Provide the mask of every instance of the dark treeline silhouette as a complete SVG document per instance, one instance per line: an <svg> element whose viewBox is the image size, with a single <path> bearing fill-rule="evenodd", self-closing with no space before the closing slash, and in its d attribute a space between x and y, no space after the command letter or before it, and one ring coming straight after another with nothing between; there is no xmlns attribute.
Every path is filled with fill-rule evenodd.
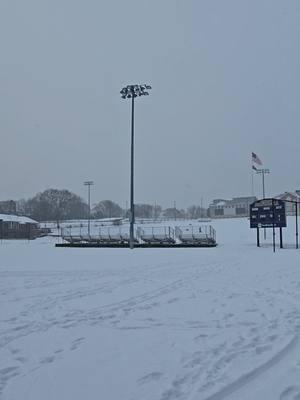
<svg viewBox="0 0 300 400"><path fill-rule="evenodd" d="M88 205L77 195L67 190L48 189L43 192L36 194L34 197L27 200L22 200L18 204L18 212L28 216L38 221L59 221L71 219L86 218L88 215Z"/></svg>
<svg viewBox="0 0 300 400"><path fill-rule="evenodd" d="M87 203L79 196L65 189L48 189L26 200L22 199L16 202L17 214L28 216L38 221L55 221L58 223L61 221L75 219L87 219L89 215L89 208ZM135 214L136 218L143 218L156 219L160 218L175 219L179 219L183 218L194 219L202 218L207 216L207 210L197 205L193 205L185 209L170 208L164 209L159 205L143 204L135 204ZM124 217L128 217L129 210L125 210L117 203L110 200L102 200L92 205L91 210L91 218L95 219Z"/></svg>

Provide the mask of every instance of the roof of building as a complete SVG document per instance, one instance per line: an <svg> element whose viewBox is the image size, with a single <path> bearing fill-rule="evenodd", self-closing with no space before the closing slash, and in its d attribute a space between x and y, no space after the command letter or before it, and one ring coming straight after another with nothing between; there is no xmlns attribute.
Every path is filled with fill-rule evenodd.
<svg viewBox="0 0 300 400"><path fill-rule="evenodd" d="M254 196L248 196L244 197L238 197L234 198L228 202L228 203L232 205L236 204L245 203L250 204L256 201L258 199Z"/></svg>
<svg viewBox="0 0 300 400"><path fill-rule="evenodd" d="M246 196L242 197L235 197L234 196L233 201L240 201L238 202L243 201L255 201L257 199L256 196Z"/></svg>
<svg viewBox="0 0 300 400"><path fill-rule="evenodd" d="M228 202L228 200L220 200L222 201L214 202L213 205L216 206L225 206Z"/></svg>
<svg viewBox="0 0 300 400"><path fill-rule="evenodd" d="M5 214L0 214L0 220L2 220L6 222L17 222L21 224L31 223L34 224L38 224L38 222L30 218L25 216L21 216Z"/></svg>
<svg viewBox="0 0 300 400"><path fill-rule="evenodd" d="M300 191L297 191L293 192L285 192L274 197L278 199L283 199L287 200L291 199L295 199L299 201L300 199Z"/></svg>
<svg viewBox="0 0 300 400"><path fill-rule="evenodd" d="M219 199L215 199L213 200L211 205L215 206L215 205L219 206L217 205L223 205L229 200L223 199L217 198Z"/></svg>
<svg viewBox="0 0 300 400"><path fill-rule="evenodd" d="M213 203L210 205L213 206L225 206L243 204L250 204L256 201L258 199L254 196L248 196L244 197L236 197L230 200L218 199L213 200Z"/></svg>

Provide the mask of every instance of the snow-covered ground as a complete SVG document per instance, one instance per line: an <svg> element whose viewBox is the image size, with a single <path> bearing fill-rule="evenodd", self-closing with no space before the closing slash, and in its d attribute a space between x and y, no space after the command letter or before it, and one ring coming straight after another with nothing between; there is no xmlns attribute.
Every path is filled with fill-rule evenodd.
<svg viewBox="0 0 300 400"><path fill-rule="evenodd" d="M54 248L54 239L44 238L32 242L22 241L4 241L0 246L0 398L7 400L185 400L274 400L300 399L300 250L289 248L273 253L270 244L258 250L255 245L256 236L246 219L216 221L212 223L217 232L218 247L207 249L85 249Z"/></svg>

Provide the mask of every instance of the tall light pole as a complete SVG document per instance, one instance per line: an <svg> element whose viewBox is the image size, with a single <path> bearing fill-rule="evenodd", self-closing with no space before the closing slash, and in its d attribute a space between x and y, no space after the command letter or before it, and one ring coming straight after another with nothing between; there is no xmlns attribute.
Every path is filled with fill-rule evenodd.
<svg viewBox="0 0 300 400"><path fill-rule="evenodd" d="M90 196L90 187L95 184L94 183L93 181L86 181L85 180L84 185L88 187L88 205L89 209L88 220L88 235L90 235L90 225L91 213Z"/></svg>
<svg viewBox="0 0 300 400"><path fill-rule="evenodd" d="M265 174L269 174L270 172L270 170L268 169L256 169L256 173L262 175L262 186L263 194L263 198L265 198Z"/></svg>
<svg viewBox="0 0 300 400"><path fill-rule="evenodd" d="M131 111L131 156L130 191L130 219L129 217L130 223L130 248L133 249L134 247L134 224L135 220L134 209L134 99L139 96L149 95L147 90L151 90L151 86L145 84L143 85L138 85L129 85L125 87L120 91L122 99L131 99L131 106L132 104Z"/></svg>
<svg viewBox="0 0 300 400"><path fill-rule="evenodd" d="M263 199L265 199L265 174L269 174L270 172L270 170L268 169L256 169L256 173L262 175L262 185L263 195ZM264 228L264 238L266 241L266 228Z"/></svg>

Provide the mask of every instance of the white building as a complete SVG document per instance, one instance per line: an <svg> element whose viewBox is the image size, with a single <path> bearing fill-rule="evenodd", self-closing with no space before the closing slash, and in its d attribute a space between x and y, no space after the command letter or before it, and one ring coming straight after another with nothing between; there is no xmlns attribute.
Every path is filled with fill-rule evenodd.
<svg viewBox="0 0 300 400"><path fill-rule="evenodd" d="M249 216L249 211L250 205L258 199L254 195L249 197L240 197L234 198L230 200L220 199L215 199L209 206L208 213L211 218L226 218L245 217Z"/></svg>
<svg viewBox="0 0 300 400"><path fill-rule="evenodd" d="M295 215L296 211L295 207L297 206L293 203L291 202L298 202L298 215L300 215L300 190L296 190L295 192L285 192L275 197L277 199L284 200L286 201L285 206L286 204L286 215Z"/></svg>

